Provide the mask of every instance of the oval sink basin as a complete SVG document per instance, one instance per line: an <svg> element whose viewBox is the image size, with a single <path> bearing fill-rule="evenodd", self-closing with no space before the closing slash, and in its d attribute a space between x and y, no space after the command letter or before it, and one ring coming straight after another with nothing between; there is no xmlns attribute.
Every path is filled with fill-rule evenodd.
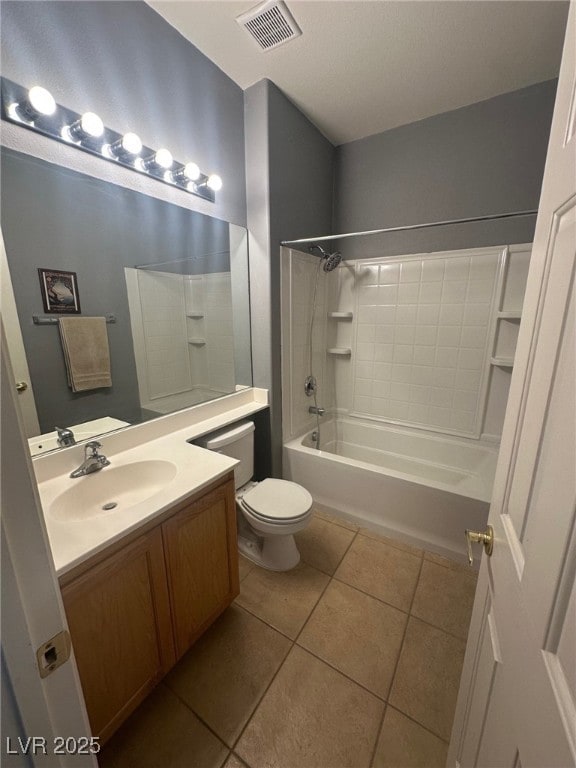
<svg viewBox="0 0 576 768"><path fill-rule="evenodd" d="M158 460L150 460L136 462L115 467L108 467L84 477L70 480L71 486L53 500L48 513L55 519L62 521L81 521L100 516L121 512L143 501L157 493L165 486L172 481L178 471L176 465L168 461Z"/></svg>

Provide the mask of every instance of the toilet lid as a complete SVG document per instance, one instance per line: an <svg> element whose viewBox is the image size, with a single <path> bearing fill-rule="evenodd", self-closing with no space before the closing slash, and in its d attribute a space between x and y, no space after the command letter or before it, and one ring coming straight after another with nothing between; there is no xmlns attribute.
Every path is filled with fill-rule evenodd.
<svg viewBox="0 0 576 768"><path fill-rule="evenodd" d="M313 500L309 492L300 485L290 481L268 478L259 483L243 497L243 502L250 511L262 518L284 520L300 517L310 510Z"/></svg>

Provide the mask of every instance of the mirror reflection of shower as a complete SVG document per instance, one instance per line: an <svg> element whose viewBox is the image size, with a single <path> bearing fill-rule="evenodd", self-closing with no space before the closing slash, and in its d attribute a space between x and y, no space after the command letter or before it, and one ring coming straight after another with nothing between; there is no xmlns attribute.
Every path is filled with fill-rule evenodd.
<svg viewBox="0 0 576 768"><path fill-rule="evenodd" d="M332 253L326 252L321 246L314 244L309 247L309 252L315 255L319 255L319 259L315 273L312 304L308 341L309 361L309 372L304 383L305 392L308 397L313 397L314 405L309 407L308 411L316 416L316 429L312 434L312 439L315 446L319 451L321 447L321 435L320 418L325 412L324 408L318 406L318 402L317 398L318 392L317 380L314 374L313 367L313 334L316 311L318 280L321 266L325 273L331 272L339 266L342 258L340 252L336 251ZM316 250L320 254L314 254Z"/></svg>
<svg viewBox="0 0 576 768"><path fill-rule="evenodd" d="M230 251L225 251L125 269L126 275L141 408L156 415L210 400L236 390L231 268Z"/></svg>

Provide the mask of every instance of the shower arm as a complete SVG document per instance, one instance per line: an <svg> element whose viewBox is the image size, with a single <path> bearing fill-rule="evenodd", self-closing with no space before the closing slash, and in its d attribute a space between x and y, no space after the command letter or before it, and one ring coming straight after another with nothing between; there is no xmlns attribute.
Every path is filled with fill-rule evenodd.
<svg viewBox="0 0 576 768"><path fill-rule="evenodd" d="M373 230L335 235L281 241L281 245L285 246L301 244L312 244L324 241L336 240L364 235L372 235L437 227L451 225L489 221L494 220L535 215L539 212L536 210L521 211L457 219L432 222Z"/></svg>

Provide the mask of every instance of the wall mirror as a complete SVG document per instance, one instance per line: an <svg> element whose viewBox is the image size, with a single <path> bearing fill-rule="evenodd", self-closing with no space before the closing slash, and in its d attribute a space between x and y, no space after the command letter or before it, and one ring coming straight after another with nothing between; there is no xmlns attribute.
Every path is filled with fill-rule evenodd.
<svg viewBox="0 0 576 768"><path fill-rule="evenodd" d="M8 271L30 379L20 401L32 455L58 447L56 428L72 428L77 441L150 419L237 391L252 384L250 338L247 232L243 228L2 147L1 166L3 186L1 223ZM112 316L107 328L112 386L74 393L69 386L58 324L59 314L47 313L42 299L39 269L75 273L81 316ZM5 319L9 347L12 360L18 356L18 330Z"/></svg>

